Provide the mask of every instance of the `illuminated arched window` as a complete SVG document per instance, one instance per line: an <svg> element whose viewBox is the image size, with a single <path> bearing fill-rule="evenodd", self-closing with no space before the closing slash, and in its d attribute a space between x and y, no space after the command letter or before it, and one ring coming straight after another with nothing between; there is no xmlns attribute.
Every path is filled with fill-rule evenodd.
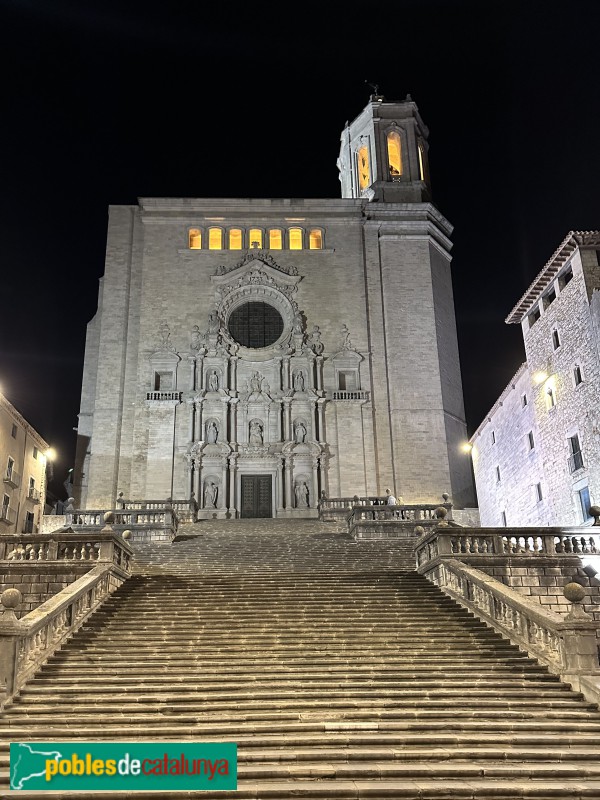
<svg viewBox="0 0 600 800"><path fill-rule="evenodd" d="M189 249L201 249L201 231L198 229L189 229Z"/></svg>
<svg viewBox="0 0 600 800"><path fill-rule="evenodd" d="M423 146L421 142L419 142L418 145L419 170L420 180L424 181L426 180L425 159L425 154Z"/></svg>
<svg viewBox="0 0 600 800"><path fill-rule="evenodd" d="M401 138L398 132L394 131L390 131L387 135L387 140L388 160L390 176L395 177L402 175L402 155Z"/></svg>
<svg viewBox="0 0 600 800"><path fill-rule="evenodd" d="M280 250L283 246L283 238L281 229L270 229L269 232L269 249L276 249Z"/></svg>
<svg viewBox="0 0 600 800"><path fill-rule="evenodd" d="M322 231L317 229L312 229L309 234L309 249L322 249L323 245L323 240Z"/></svg>
<svg viewBox="0 0 600 800"><path fill-rule="evenodd" d="M361 191L368 187L370 184L370 174L368 150L367 146L363 145L357 152L358 173L359 179L359 186Z"/></svg>
<svg viewBox="0 0 600 800"><path fill-rule="evenodd" d="M249 234L249 244L250 248L262 249L263 245L263 231L260 229L250 229Z"/></svg>
<svg viewBox="0 0 600 800"><path fill-rule="evenodd" d="M229 229L229 249L234 250L241 250L242 248L243 233L241 229L235 229Z"/></svg>
<svg viewBox="0 0 600 800"><path fill-rule="evenodd" d="M288 232L289 236L289 250L298 250L302 249L303 245L303 232L301 228L290 228Z"/></svg>
<svg viewBox="0 0 600 800"><path fill-rule="evenodd" d="M223 249L223 232L221 228L211 227L208 231L208 245L210 250L217 249Z"/></svg>

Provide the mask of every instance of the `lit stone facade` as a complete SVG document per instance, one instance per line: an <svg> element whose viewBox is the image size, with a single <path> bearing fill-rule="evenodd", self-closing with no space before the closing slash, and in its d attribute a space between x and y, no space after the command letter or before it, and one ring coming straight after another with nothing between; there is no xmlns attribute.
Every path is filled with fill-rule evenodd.
<svg viewBox="0 0 600 800"><path fill-rule="evenodd" d="M78 505L91 509L113 506L119 494L130 500L189 499L193 491L201 517L258 516L314 516L321 496L383 495L387 487L407 502L437 502L446 490L459 508L474 501L470 468L459 447L466 434L450 270L451 226L431 202L426 164L427 131L412 100L393 104L374 96L360 116L343 131L339 162L342 199L140 199L139 205L110 207L105 276L101 283L97 314L88 326L75 477Z"/></svg>
<svg viewBox="0 0 600 800"><path fill-rule="evenodd" d="M600 231L569 234L507 318L507 323L521 323L527 359L471 439L474 471L482 525L578 525L592 521L587 511L589 505L600 501L600 376L599 343Z"/></svg>
<svg viewBox="0 0 600 800"><path fill-rule="evenodd" d="M46 491L46 453L49 445L43 439L4 396L0 393L0 467L2 471L2 503L0 509L0 533L34 533L38 531L45 503Z"/></svg>

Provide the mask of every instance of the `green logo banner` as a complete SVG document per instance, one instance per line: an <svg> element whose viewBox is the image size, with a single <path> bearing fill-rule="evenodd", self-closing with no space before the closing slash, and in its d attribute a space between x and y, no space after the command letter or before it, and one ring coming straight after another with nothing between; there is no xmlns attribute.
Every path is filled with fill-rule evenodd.
<svg viewBox="0 0 600 800"><path fill-rule="evenodd" d="M151 790L237 790L237 745L233 743L198 743L189 742L35 742L10 744L10 790L37 791L70 791L85 790L122 791Z"/></svg>

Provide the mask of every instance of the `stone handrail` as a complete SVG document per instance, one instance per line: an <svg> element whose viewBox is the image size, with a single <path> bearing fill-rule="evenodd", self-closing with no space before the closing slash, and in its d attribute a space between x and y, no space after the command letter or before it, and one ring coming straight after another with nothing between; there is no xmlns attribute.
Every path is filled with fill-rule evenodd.
<svg viewBox="0 0 600 800"><path fill-rule="evenodd" d="M50 534L0 534L0 561L36 563L54 561L85 561L110 563L128 571L132 552L131 546L119 535L110 528L91 532L93 536L78 532L57 530Z"/></svg>
<svg viewBox="0 0 600 800"><path fill-rule="evenodd" d="M573 603L573 609L566 617L549 610L477 569L472 568L455 559L447 559L440 562L426 574L427 578L440 587L443 591L544 664L553 672L560 675L570 682L577 682L577 677L583 675L598 675L598 650L596 642L596 624L575 602L574 597L568 595L566 586L565 594ZM578 598L579 603L586 592L582 591Z"/></svg>
<svg viewBox="0 0 600 800"><path fill-rule="evenodd" d="M121 508L110 511L104 510L83 510L75 509L67 510L65 516L67 525L79 527L98 527L103 525L104 515L109 513L114 515L114 526L118 528L130 528L139 525L154 525L164 527L171 527L176 533L178 525L178 517L172 507L166 506L163 500L155 506L151 503L139 508Z"/></svg>
<svg viewBox="0 0 600 800"><path fill-rule="evenodd" d="M101 603L115 591L129 576L129 571L116 564L99 563L77 580L19 620L13 611L20 603L22 594L16 589L9 589L2 593L1 600L4 611L0 615L0 704L4 703L18 691L62 644L77 630Z"/></svg>
<svg viewBox="0 0 600 800"><path fill-rule="evenodd" d="M436 514L438 508L444 508L448 512L452 508L451 504L434 505L430 504L408 505L384 505L374 505L370 506L360 505L352 505L350 516L350 521L367 520L386 520L411 522L430 521L439 521L438 514Z"/></svg>
<svg viewBox="0 0 600 800"><path fill-rule="evenodd" d="M417 566L421 566L435 559L452 557L464 560L472 556L524 556L545 555L555 557L578 555L600 555L600 534L582 534L581 529L573 530L559 528L517 529L480 528L475 529L448 527L438 527L435 531L427 533L418 542L415 549Z"/></svg>

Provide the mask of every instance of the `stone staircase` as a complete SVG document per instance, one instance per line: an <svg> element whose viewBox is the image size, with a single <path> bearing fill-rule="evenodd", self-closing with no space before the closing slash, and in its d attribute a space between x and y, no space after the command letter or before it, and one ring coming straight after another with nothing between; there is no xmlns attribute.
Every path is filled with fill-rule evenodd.
<svg viewBox="0 0 600 800"><path fill-rule="evenodd" d="M22 691L0 718L0 791L8 784L8 744L12 740L232 741L238 744L238 792L137 792L131 797L277 798L538 798L600 798L600 711L410 569L412 541L356 541L317 522L237 521L190 525L173 545L162 543L136 547L136 572ZM126 796L117 792L79 792L76 797L95 799ZM59 792L43 792L45 798L61 797Z"/></svg>

